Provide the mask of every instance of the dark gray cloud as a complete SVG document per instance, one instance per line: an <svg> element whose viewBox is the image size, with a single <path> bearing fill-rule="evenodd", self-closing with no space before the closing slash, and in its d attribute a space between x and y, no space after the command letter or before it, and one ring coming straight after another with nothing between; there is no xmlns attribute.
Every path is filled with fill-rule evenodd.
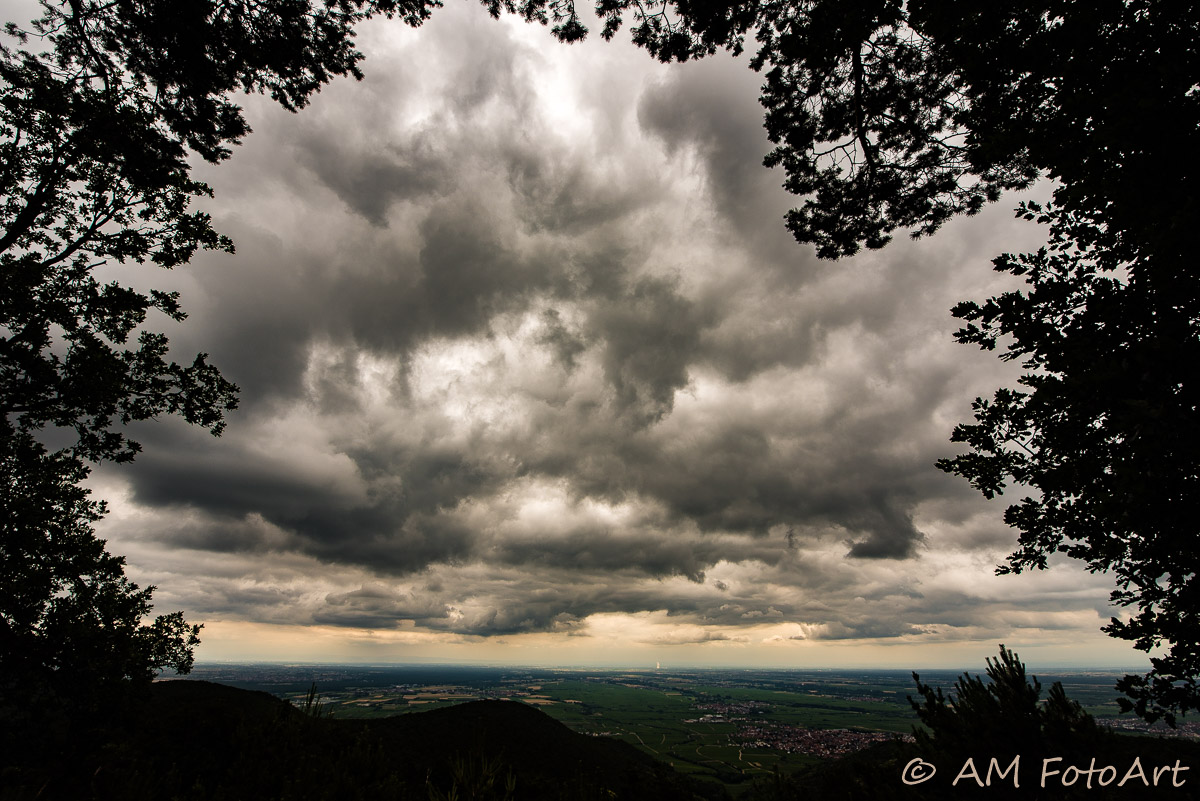
<svg viewBox="0 0 1200 801"><path fill-rule="evenodd" d="M321 624L344 625L372 628L392 628L402 621L408 620L426 625L437 625L449 617L453 609L447 605L438 603L426 594L414 593L398 593L383 586L374 586L341 593L331 593L325 596L323 608L314 615L314 622Z"/></svg>
<svg viewBox="0 0 1200 801"><path fill-rule="evenodd" d="M311 130L296 145L296 163L313 175L351 209L374 225L386 228L388 212L394 203L423 201L435 196L450 176L443 155L436 151L436 142L428 132L423 132L404 144L404 148L384 145L378 150L353 148L355 143L346 141L343 133L336 130Z"/></svg>
<svg viewBox="0 0 1200 801"><path fill-rule="evenodd" d="M728 57L661 70L642 54L598 41L569 51L471 9L454 7L416 33L368 26L365 82L335 84L294 117L249 99L254 133L228 166L202 169L218 193L210 211L240 249L235 257L205 255L176 282L193 317L171 334L179 352L205 350L243 390L243 406L220 441L170 422L136 429L146 450L132 466L102 473L123 495L122 537L151 569L176 574L173 598L198 612L280 622L492 636L539 632L579 634L606 615L642 616L648 643L738 643L741 630L771 629L784 640L925 638L949 630L993 631L987 610L1020 607L1000 597L972 606L970 587L931 593L914 574L947 553L955 576L989 567L1012 537L970 489L933 468L970 399L1007 374L950 342L952 303L989 290L990 237L951 225L940 238L830 265L790 240L780 218L792 202L760 160L766 151L755 75ZM1075 612L1095 607L1090 588L1068 605ZM169 549L193 555L195 570L170 562ZM1003 234L1008 215L985 216Z"/></svg>
<svg viewBox="0 0 1200 801"><path fill-rule="evenodd" d="M603 304L590 315L594 338L603 343L602 360L605 376L615 392L617 407L620 413L630 412L640 424L656 422L672 411L675 392L688 384L688 368L699 356L699 334L703 323L694 307L663 281L640 280L625 295Z"/></svg>
<svg viewBox="0 0 1200 801"><path fill-rule="evenodd" d="M757 100L763 76L748 69L746 59L735 60L723 53L713 58L674 68L643 92L638 104L638 119L645 131L659 138L670 154L691 151L702 162L706 189L722 219L735 230L743 246L758 258L764 272L782 271L790 280L818 269L810 249L799 249L781 223L790 201L778 191L783 175L761 168L761 160L772 147L764 135L763 111Z"/></svg>

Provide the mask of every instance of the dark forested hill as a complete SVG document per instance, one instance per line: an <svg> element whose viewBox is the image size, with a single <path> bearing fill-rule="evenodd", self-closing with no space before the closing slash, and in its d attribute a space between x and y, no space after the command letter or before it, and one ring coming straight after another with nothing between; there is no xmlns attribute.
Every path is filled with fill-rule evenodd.
<svg viewBox="0 0 1200 801"><path fill-rule="evenodd" d="M256 799L351 799L436 801L443 799L642 799L661 801L724 798L722 788L690 780L623 742L577 734L530 706L510 701L479 701L427 712L376 720L341 720L310 716L271 695L196 680L155 683L150 697L121 721L107 721L31 761L6 769L4 799Z"/></svg>

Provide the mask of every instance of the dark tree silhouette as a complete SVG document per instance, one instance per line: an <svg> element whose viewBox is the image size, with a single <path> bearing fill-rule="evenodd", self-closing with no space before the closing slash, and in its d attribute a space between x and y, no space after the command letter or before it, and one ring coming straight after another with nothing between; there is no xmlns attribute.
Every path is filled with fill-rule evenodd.
<svg viewBox="0 0 1200 801"><path fill-rule="evenodd" d="M1200 595L1195 508L1200 457L1196 364L1200 362L1200 273L1192 263L1200 179L1200 5L1180 0L1024 0L966 5L948 0L747 0L733 3L704 0L599 0L607 38L631 15L633 38L663 62L700 57L724 48L740 54L751 35L758 44L750 66L766 73L762 99L772 149L765 164L784 168L784 187L804 199L786 218L793 235L828 259L884 246L898 227L927 235L957 213L973 214L1006 189L1027 188L1039 175L1056 181L1051 207L1023 206L1017 213L1050 225L1050 243L1039 253L997 258L995 268L1026 278L1028 289L954 309L968 323L957 338L1023 361L1025 390L1000 389L992 400L976 400L976 422L954 431L972 452L938 463L992 497L1014 485L1032 494L1007 510L1006 521L1020 531L1018 549L999 573L1046 567L1049 556L1060 551L1116 578L1115 603L1137 608L1130 620L1114 619L1105 630L1145 651L1168 646L1149 674L1124 679L1125 704L1150 720L1200 708ZM583 36L569 3L531 0L506 7L532 18L552 9L564 40Z"/></svg>
<svg viewBox="0 0 1200 801"><path fill-rule="evenodd" d="M170 413L220 434L226 413L236 407L237 389L199 354L188 365L170 361L168 337L142 328L151 309L178 321L184 318L176 293L138 290L98 280L94 270L113 261L175 268L203 249L234 249L190 203L210 190L189 177L189 153L220 162L249 130L231 92L264 92L292 111L335 75L360 75L352 25L374 12L420 24L434 3L354 0L230 2L133 0L41 0L42 16L25 27L9 22L0 57L0 528L0 707L6 731L17 737L21 715L44 719L55 709L81 713L145 684L160 668L189 669L197 632L177 612L144 624L153 588L140 589L123 575L124 559L108 554L91 526L105 511L81 486L89 462L131 460L139 450L122 426ZM37 438L51 432L72 444L52 454Z"/></svg>
<svg viewBox="0 0 1200 801"><path fill-rule="evenodd" d="M1151 262L1114 260L1116 234L1110 228L1059 208L1028 204L1021 213L1050 225L1051 243L1036 253L996 258L995 268L1027 278L1029 290L956 307L955 314L968 322L957 338L989 350L1006 343L1001 359L1022 359L1024 391L1000 389L991 400L976 399L974 424L957 426L952 439L968 444L973 451L938 465L967 478L989 498L1002 492L1008 480L1038 492L1007 509L1004 520L1021 531L1019 547L999 573L1046 567L1049 554L1059 551L1086 562L1090 571L1112 571L1118 585L1112 601L1135 610L1127 619L1114 618L1104 630L1147 651L1164 641L1171 645L1164 655L1153 657L1150 675L1125 677L1118 686L1129 697L1120 703L1151 721L1163 716L1173 726L1176 713L1197 708L1196 676L1200 674L1200 587L1196 583L1195 506L1200 429L1193 364L1200 363L1195 312L1182 311L1187 297L1162 298L1154 285Z"/></svg>
<svg viewBox="0 0 1200 801"><path fill-rule="evenodd" d="M1001 645L999 657L987 660L986 678L963 673L947 694L924 683L916 673L917 699L908 698L925 729L915 729L916 741L913 756L938 768L938 780L910 788L908 798L1154 798L1163 788L1152 780L1154 769L1191 760L1195 747L1180 740L1156 740L1152 758L1146 751L1147 738L1117 734L1099 724L1075 701L1068 698L1061 682L1055 682L1043 698L1041 682L1029 674L1017 655ZM1095 770L1080 781L1078 773Z"/></svg>
<svg viewBox="0 0 1200 801"><path fill-rule="evenodd" d="M986 758L1020 755L1026 760L1039 753L1058 752L1065 747L1084 753L1101 735L1091 716L1076 702L1067 698L1061 682L1055 682L1043 703L1040 681L1027 675L1025 666L1016 654L1001 645L998 658L987 658L986 680L964 673L956 682L949 697L942 690L922 683L918 674L913 675L920 701L907 698L926 729L916 731L918 750L926 754L951 753L959 757L982 755Z"/></svg>
<svg viewBox="0 0 1200 801"><path fill-rule="evenodd" d="M189 626L178 611L143 623L150 610L153 587L141 589L124 577L124 559L108 554L90 525L102 517L106 509L80 485L88 469L65 452L49 453L28 434L8 431L0 442L0 474L4 483L0 498L0 716L5 722L5 756L22 745L41 745L32 734L56 723L109 713L166 667L185 674L190 668L200 626Z"/></svg>
<svg viewBox="0 0 1200 801"><path fill-rule="evenodd" d="M334 75L360 74L351 26L372 12L401 16L416 25L428 14L424 2L291 2L95 2L43 3L43 16L24 30L10 23L7 31L24 49L0 49L0 271L0 327L0 407L18 429L75 428L74 454L91 460L132 458L139 448L114 425L171 413L220 433L224 413L236 406L236 389L199 355L188 367L167 360L167 337L142 330L133 349L127 341L153 308L176 320L184 318L175 293L141 292L95 279L93 269L109 261L151 263L168 269L186 262L200 249L233 250L232 242L213 231L207 214L189 210L191 200L211 191L189 177L188 151L216 163L249 131L240 109L228 96L236 90L265 92L293 111Z"/></svg>

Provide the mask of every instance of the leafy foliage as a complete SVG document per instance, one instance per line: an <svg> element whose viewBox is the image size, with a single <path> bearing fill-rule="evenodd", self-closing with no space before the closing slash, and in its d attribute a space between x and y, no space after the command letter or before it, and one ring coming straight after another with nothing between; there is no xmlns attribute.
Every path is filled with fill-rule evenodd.
<svg viewBox="0 0 1200 801"><path fill-rule="evenodd" d="M188 151L215 163L250 130L229 94L236 90L264 92L293 111L334 75L361 75L351 27L372 12L398 16L415 25L425 18L432 4L336 0L318 5L290 0L256 3L53 2L42 1L43 16L26 31L10 23L7 31L20 43L43 42L47 51L0 49L0 227L0 327L0 406L22 431L65 426L76 430L75 454L92 460L133 458L138 449L115 425L173 413L220 434L224 412L235 409L237 389L200 355L186 366L167 360L168 338L139 328L153 309L177 321L185 318L176 293L143 292L95 278L95 271L108 262L150 263L167 269L185 263L200 249L233 251L232 243L212 229L209 215L189 209L193 199L211 194L208 187L189 178Z"/></svg>
<svg viewBox="0 0 1200 801"><path fill-rule="evenodd" d="M1039 679L1028 674L1018 655L1001 645L998 657L988 659L984 678L964 673L947 692L922 682L914 672L917 694L907 698L923 727L914 727L915 742L887 742L836 761L803 769L788 779L764 783L746 797L779 800L823 798L856 799L1020 799L1046 797L1061 798L1154 798L1163 789L1133 781L1120 788L1082 781L1040 786L1043 758L1062 760L1051 765L1118 766L1123 773L1136 757L1151 762L1145 746L1153 742L1153 762L1170 765L1178 755L1186 762L1195 751L1195 743L1119 735L1103 729L1056 681L1044 697ZM900 777L923 775L931 780L907 784ZM908 773L919 760L925 769L916 774Z"/></svg>
<svg viewBox="0 0 1200 801"><path fill-rule="evenodd" d="M0 716L6 721L4 749L18 753L46 745L34 732L45 732L50 738L65 735L54 728L113 713L132 695L145 688L160 670L168 668L185 673L190 669L200 627L186 624L180 612L162 615L147 623L153 587L140 588L124 575L124 559L108 553L91 526L105 514L104 503L89 499L89 491L80 485L89 470L65 452L49 453L27 433L5 430L0 438L0 604Z"/></svg>
<svg viewBox="0 0 1200 801"><path fill-rule="evenodd" d="M106 93L25 54L20 61L6 56L0 67L5 82L0 107L5 156L0 181L5 197L0 216L5 228L0 255L0 322L9 334L0 343L0 400L23 431L51 425L76 429L78 454L86 458L127 460L138 450L113 428L114 417L123 423L173 412L220 433L223 411L236 407L236 390L199 356L189 368L166 362L167 337L142 330L135 350L122 347L153 308L178 321L183 318L175 293L152 292L148 296L114 283L101 284L92 273L107 260L153 262L169 268L185 261L199 248L233 248L210 229L206 214L185 212L190 198L208 191L187 179L182 157L144 133L153 129L154 117L146 108L110 106Z"/></svg>
<svg viewBox="0 0 1200 801"><path fill-rule="evenodd" d="M1025 667L1016 654L1001 645L999 657L987 659L986 680L965 673L956 682L951 696L945 696L941 690L922 683L918 674L913 675L920 701L908 700L927 730L916 730L917 748L925 753L952 751L956 754L993 756L1044 753L1051 744L1056 752L1069 745L1074 751L1092 745L1100 735L1094 721L1077 702L1068 699L1060 681L1052 686L1045 703L1041 703L1041 684L1036 678L1027 676Z"/></svg>
<svg viewBox="0 0 1200 801"><path fill-rule="evenodd" d="M176 612L146 623L153 588L140 588L124 577L124 559L108 554L91 527L105 511L81 486L89 461L129 461L141 447L127 438L125 424L171 414L220 434L237 401L237 388L200 354L187 364L170 360L168 337L145 328L152 311L178 322L185 318L177 293L138 290L99 278L100 271L115 264L176 268L202 250L234 251L232 243L212 229L210 216L191 207L211 190L189 176L190 153L216 163L250 130L231 92L262 92L294 111L334 75L360 75L352 25L374 13L420 24L435 1L296 0L214 3L198 0L164 3L147 0L41 0L41 17L24 28L9 22L0 55L0 478L3 487L0 553L0 703L8 731L19 731L21 715L49 715L53 709L84 713L147 682L162 667L187 672L199 631ZM74 432L69 448L51 454L36 438L43 431Z"/></svg>
<svg viewBox="0 0 1200 801"><path fill-rule="evenodd" d="M1039 170L1023 153L984 160L970 124L973 88L937 39L921 28L927 3L906 5L894 0L849 4L832 0L754 0L739 3L680 1L600 0L595 9L605 22L602 35L610 39L632 11L634 40L662 62L706 56L723 47L739 55L751 33L759 44L750 66L766 73L762 99L768 136L776 146L765 158L767 166L784 168L784 188L806 200L787 215L787 225L799 242L815 244L821 257L835 258L857 252L861 246L883 248L896 228L911 227L915 236L932 232L957 213L974 214L1005 189L1029 186ZM521 8L528 19L547 3L529 0ZM555 13L575 16L558 2Z"/></svg>
<svg viewBox="0 0 1200 801"><path fill-rule="evenodd" d="M1148 773L1152 770L1145 765L1172 765L1180 757L1186 765L1196 744L1181 741L1119 735L1098 725L1078 703L1068 698L1060 682L1056 681L1044 698L1038 678L1030 676L1016 654L1001 645L999 658L987 660L986 679L964 673L948 695L923 683L914 672L919 700L908 699L927 730L916 730L915 756L948 772L947 777L914 787L907 797L982 798L1154 798L1162 789L1138 778L1136 773L1119 787L1115 784L1139 765ZM1096 783L1065 779L1070 765L1081 771L1094 767L1110 774ZM1042 783L1043 770L1060 770ZM1006 777L999 776L1011 767Z"/></svg>
<svg viewBox="0 0 1200 801"><path fill-rule="evenodd" d="M1121 703L1151 721L1200 707L1195 679L1200 670L1200 601L1197 594L1194 507L1200 448L1195 365L1200 348L1200 280L1188 255L1197 214L1194 160L1185 158L1164 176L1161 163L1175 153L1194 152L1200 132L1200 104L1196 95L1197 42L1191 33L1200 19L1194 4L1108 1L1083 8L1071 3L1032 5L1011 18L983 10L947 42L972 84L989 88L975 99L970 126L988 125L986 155L994 161L1022 151L1059 183L1052 206L1023 205L1017 214L1049 225L1049 245L1035 253L999 257L995 269L1025 278L1030 289L956 307L954 314L968 322L957 338L990 350L1005 341L1004 359L1019 360L1029 370L1020 382L1031 391L999 390L991 401L976 399L974 425L959 426L953 437L973 450L940 466L967 478L989 498L1010 482L1037 491L1006 510L1005 521L1020 530L1019 547L1001 573L1046 566L1049 555L1060 551L1116 578L1113 602L1138 610L1128 621L1115 618L1105 630L1147 652L1164 643L1169 647L1147 676L1128 676L1117 686L1130 697ZM1012 52L1037 58L1009 58Z"/></svg>
<svg viewBox="0 0 1200 801"><path fill-rule="evenodd" d="M843 2L836 0L599 0L595 9L604 22L602 37L611 38L631 14L633 40L661 61L685 61L726 49L740 55L752 35L758 46L750 66L766 73L762 96L768 134L776 146L765 163L784 167L786 189L806 199L787 219L797 240L815 244L821 257L833 258L885 245L896 228L912 228L914 235L929 234L957 213L973 214L1006 189L1027 187L1041 174L1061 181L1058 199L1064 206L1114 218L1116 229L1145 228L1166 208L1177 220L1195 216L1195 194L1175 191L1186 183L1182 176L1162 176L1162 160L1196 145L1196 27L1200 13L1192 3L1144 0L1030 0L966 9L950 0ZM577 19L571 0L527 0L518 7L484 0L495 15L504 7L543 22L548 8L558 17ZM584 37L587 31L573 28L566 41Z"/></svg>
<svg viewBox="0 0 1200 801"><path fill-rule="evenodd" d="M992 400L975 400L975 424L957 426L952 439L970 445L972 452L938 464L968 479L989 498L1001 493L1010 481L1038 492L1007 508L1004 520L1021 531L1019 547L1000 572L1046 567L1049 554L1060 552L1086 562L1090 571L1112 571L1118 583L1111 600L1137 609L1129 620L1114 619L1105 630L1147 652L1164 641L1171 645L1166 656L1153 658L1151 676L1123 680L1121 687L1134 699L1123 704L1151 720L1198 707L1195 678L1200 671L1200 608L1195 577L1198 554L1189 544L1200 464L1200 432L1193 365L1200 360L1200 320L1175 297L1162 298L1145 262L1116 263L1112 229L1058 208L1027 204L1020 213L1050 226L1050 244L1037 252L996 258L996 269L1026 278L1030 288L954 309L967 323L957 338L990 350L1005 341L1004 360L1020 360L1029 371L1020 381L1029 391L999 390Z"/></svg>

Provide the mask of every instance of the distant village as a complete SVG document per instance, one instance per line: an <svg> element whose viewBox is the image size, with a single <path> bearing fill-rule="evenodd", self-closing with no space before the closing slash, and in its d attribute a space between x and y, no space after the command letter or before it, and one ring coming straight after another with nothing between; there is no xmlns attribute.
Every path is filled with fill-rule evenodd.
<svg viewBox="0 0 1200 801"><path fill-rule="evenodd" d="M771 704L759 701L738 701L734 702L709 702L697 704L696 708L707 713L696 718L688 719L681 722L696 724L738 723L736 732L728 737L730 744L743 748L765 748L823 758L836 758L859 751L873 744L898 738L907 742L913 742L913 736L883 732L842 729L816 729L758 720L749 721L747 716L760 715L770 710Z"/></svg>
<svg viewBox="0 0 1200 801"><path fill-rule="evenodd" d="M1174 730L1161 721L1151 725L1141 718L1102 718L1097 720L1098 724L1123 733L1149 734L1165 738L1200 739L1200 722L1178 722Z"/></svg>

